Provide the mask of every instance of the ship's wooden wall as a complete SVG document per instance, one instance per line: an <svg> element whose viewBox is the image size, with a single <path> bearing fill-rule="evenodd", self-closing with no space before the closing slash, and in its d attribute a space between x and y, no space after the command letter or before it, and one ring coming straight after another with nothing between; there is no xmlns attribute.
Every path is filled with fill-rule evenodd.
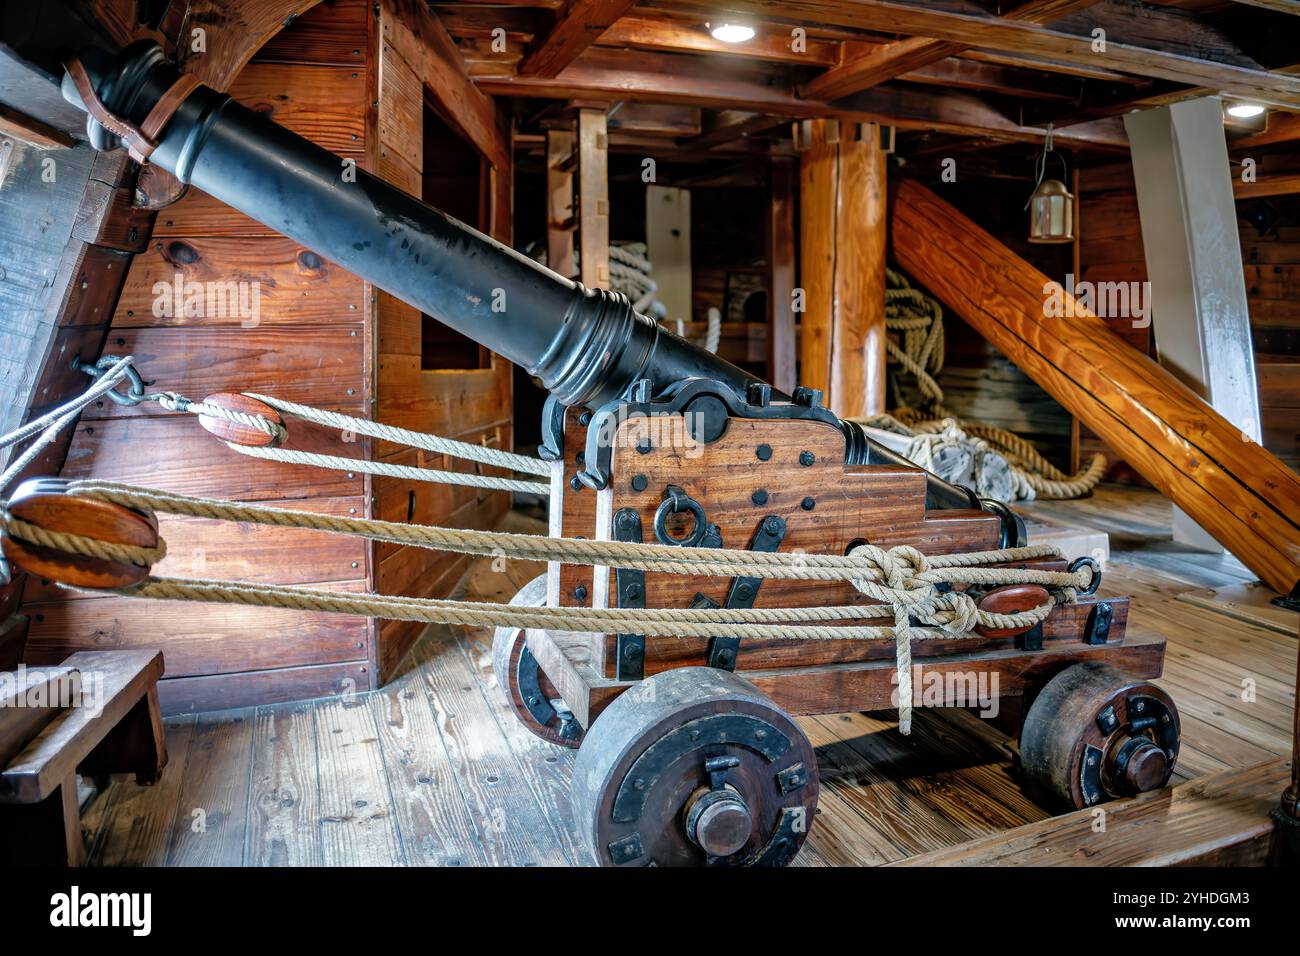
<svg viewBox="0 0 1300 956"><path fill-rule="evenodd" d="M261 391L303 403L476 441L485 435L508 447L509 375L493 368L476 377L454 372L434 382L419 370L419 316L348 272L195 190L159 216L149 248L134 261L115 315L105 351L132 355L155 387L199 398L216 391ZM406 631L361 618L64 594L36 581L27 588L25 613L31 616L25 659L45 663L86 647L158 646L164 650L167 673L159 692L169 712L318 696L377 686L389 676L410 636ZM505 497L239 457L200 428L193 416L169 413L152 403L129 409L105 402L83 414L63 474L109 478L190 494L286 505L298 509L480 527L505 509ZM337 0L312 9L265 46L233 83L230 92L239 101L366 168L409 188L400 172L420 164L397 134L419 118L380 76L396 81L398 64L380 38L387 9L361 0ZM459 563L435 552L416 553L318 533L280 531L162 516L159 523L170 548L159 574L325 585L350 590L429 595L453 584ZM177 273L186 281L246 281L260 284L260 316L158 316L153 284L173 281ZM418 455L289 420L289 447L414 464ZM412 73L403 79L419 93L420 82Z"/></svg>

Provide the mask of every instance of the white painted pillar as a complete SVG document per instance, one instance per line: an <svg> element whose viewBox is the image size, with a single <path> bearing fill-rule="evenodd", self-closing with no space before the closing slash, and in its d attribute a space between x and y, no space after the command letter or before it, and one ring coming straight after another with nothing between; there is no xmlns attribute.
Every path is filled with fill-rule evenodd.
<svg viewBox="0 0 1300 956"><path fill-rule="evenodd" d="M1126 115L1148 275L1151 286L1150 313L1159 361L1254 441L1261 440L1258 393L1243 266L1221 102L1217 97L1207 97ZM1174 509L1174 540L1202 550L1221 551L1223 547L1178 508Z"/></svg>

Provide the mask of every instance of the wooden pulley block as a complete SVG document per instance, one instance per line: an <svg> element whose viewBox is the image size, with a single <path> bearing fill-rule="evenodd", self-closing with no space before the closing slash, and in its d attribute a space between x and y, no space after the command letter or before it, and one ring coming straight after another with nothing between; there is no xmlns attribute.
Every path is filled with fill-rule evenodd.
<svg viewBox="0 0 1300 956"><path fill-rule="evenodd" d="M1008 614L1025 612L1041 606L1048 601L1050 596L1047 590L1039 585L1029 584L1015 584L997 587L987 592L977 603L979 610L991 613ZM985 637L1011 637L1023 634L1032 629L1032 625L1013 628L995 628L977 625L974 630Z"/></svg>
<svg viewBox="0 0 1300 956"><path fill-rule="evenodd" d="M281 437L268 434L262 430L223 418L200 414L198 418L201 426L209 432L224 441L236 444L255 447L275 447L281 443ZM283 429L283 420L279 412L263 402L242 394L225 392L219 392L206 397L202 403L224 408L247 415L259 416Z"/></svg>
<svg viewBox="0 0 1300 956"><path fill-rule="evenodd" d="M110 502L69 492L67 482L61 479L41 478L24 482L9 501L7 511L12 517L52 532L75 534L107 542L155 549L160 543L155 516ZM6 559L31 574L67 585L91 588L121 588L137 584L149 574L149 568L129 562L87 556L29 543L5 533L0 536L0 550Z"/></svg>

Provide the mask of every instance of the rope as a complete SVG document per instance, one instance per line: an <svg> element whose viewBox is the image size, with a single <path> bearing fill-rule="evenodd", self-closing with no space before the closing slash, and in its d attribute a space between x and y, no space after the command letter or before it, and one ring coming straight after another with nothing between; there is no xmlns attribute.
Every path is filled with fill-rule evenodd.
<svg viewBox="0 0 1300 956"><path fill-rule="evenodd" d="M262 402L281 412L315 423L437 453L470 460L491 466L504 468L549 478L551 465L541 459L445 438L312 407L257 393L247 392L247 396Z"/></svg>
<svg viewBox="0 0 1300 956"><path fill-rule="evenodd" d="M117 358L106 356L98 361L97 368L107 368L84 393L75 399L0 437L0 449L18 443L39 432L41 436L20 455L7 465L0 475L0 493L67 427L73 423L84 407L106 394L127 376L132 363L132 356Z"/></svg>
<svg viewBox="0 0 1300 956"><path fill-rule="evenodd" d="M246 456L295 464L309 465L328 469L361 472L375 475L438 483L453 484L477 488L531 493L543 496L550 495L549 484L537 482L423 468L280 448L249 446L227 443L232 450Z"/></svg>
<svg viewBox="0 0 1300 956"><path fill-rule="evenodd" d="M163 559L167 554L165 542L161 541L156 548L115 543L73 533L53 531L17 518L5 512L0 512L0 520L7 534L27 543L68 553L73 553L106 560L129 563L148 568Z"/></svg>
<svg viewBox="0 0 1300 956"><path fill-rule="evenodd" d="M927 556L911 548L882 549L865 544L845 555L745 551L549 537L538 535L456 529L301 511L175 494L88 478L70 482L70 491L129 507L186 516L322 531L453 552L518 560L618 567L666 573L730 577L741 576L793 580L847 580L862 588L869 596L888 600L889 593L864 589L881 584L927 587L947 583L990 585L1030 583L1059 588L1084 587L1090 579L1086 568L1072 573L1025 568L982 566L997 563L1062 557L1056 547L1043 545L957 554Z"/></svg>
<svg viewBox="0 0 1300 956"><path fill-rule="evenodd" d="M895 639L901 732L911 731L911 641L920 639L969 637L976 626L1003 628L1032 626L1045 619L1058 603L1072 603L1091 571L1065 572L987 565L1061 555L1053 546L1036 546L930 557L907 545L886 549L864 544L845 556L702 549L451 529L321 514L173 494L106 481L72 481L70 491L134 508L195 517L310 529L470 554L632 568L670 573L808 580L847 580L879 605L742 609L624 609L526 608L471 602L351 593L260 584L151 577L118 593L144 598L230 603L471 626L510 626L686 637L833 639ZM112 544L76 535L49 532L0 512L0 528L15 538L71 552L150 566L165 555L165 543L151 549ZM1023 613L999 614L980 610L971 595L950 588L954 585L994 585L1036 582L1049 588L1048 601ZM826 626L828 622L866 620L893 615L893 626Z"/></svg>
<svg viewBox="0 0 1300 956"><path fill-rule="evenodd" d="M1085 468L1075 475L1067 475L1048 462L1027 440L1009 430L959 417L944 405L944 392L936 379L944 364L943 310L935 299L914 288L900 272L887 269L886 328L900 334L901 345L887 340L887 355L914 379L923 401L923 410L900 406L889 416L863 420L865 424L893 429L911 437L942 434L955 427L961 434L947 434L943 448L953 448L964 442L971 457L970 474L977 487L986 468L992 472L980 494L1002 500L1030 500L1036 497L1059 499L1083 497L1091 492L1105 474L1107 463L1103 455L1094 455ZM918 459L906 452L904 456L927 469L938 451L935 440L922 440L914 446ZM1009 489L997 474L1005 464L1011 479ZM1007 496L984 493L996 488L1006 488Z"/></svg>
<svg viewBox="0 0 1300 956"><path fill-rule="evenodd" d="M255 393L244 394L284 413L321 425L490 465L549 477L550 466L542 460L383 424ZM268 460L405 479L548 496L551 488L546 483L401 465L266 446L251 446L226 441L227 447L242 455ZM218 418L257 429L280 442L288 435L283 426L262 416L189 399L173 391L145 396L168 410Z"/></svg>

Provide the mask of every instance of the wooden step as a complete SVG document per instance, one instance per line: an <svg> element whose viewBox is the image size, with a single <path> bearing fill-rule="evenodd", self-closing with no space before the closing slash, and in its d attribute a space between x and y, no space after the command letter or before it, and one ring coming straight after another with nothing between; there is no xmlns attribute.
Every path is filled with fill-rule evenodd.
<svg viewBox="0 0 1300 956"><path fill-rule="evenodd" d="M1098 818L1097 807L1054 817L941 850L914 856L890 865L913 866L1237 866L1262 865L1268 861L1273 842L1274 825L1268 814L1279 805L1280 795L1290 781L1290 760L1279 757L1242 769L1232 769L1198 778L1168 789L1104 805L1105 817ZM1099 818L1104 820L1104 830L1099 831Z"/></svg>

